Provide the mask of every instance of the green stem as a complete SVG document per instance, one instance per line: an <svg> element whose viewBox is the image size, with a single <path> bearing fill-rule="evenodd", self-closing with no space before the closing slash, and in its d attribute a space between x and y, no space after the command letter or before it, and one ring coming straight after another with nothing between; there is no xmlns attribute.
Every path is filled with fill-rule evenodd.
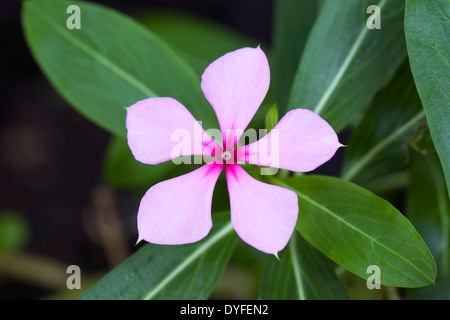
<svg viewBox="0 0 450 320"><path fill-rule="evenodd" d="M67 265L59 261L35 254L24 252L19 252L4 256L0 260L0 275L7 278L9 277L34 284L46 288L53 290L57 290L65 288L68 275L66 273Z"/></svg>

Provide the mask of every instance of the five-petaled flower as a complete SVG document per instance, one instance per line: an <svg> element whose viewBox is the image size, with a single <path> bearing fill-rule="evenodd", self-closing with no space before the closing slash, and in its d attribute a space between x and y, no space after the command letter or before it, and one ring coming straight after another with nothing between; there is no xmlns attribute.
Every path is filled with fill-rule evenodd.
<svg viewBox="0 0 450 320"><path fill-rule="evenodd" d="M214 188L220 174L225 166L230 203L232 225L242 240L261 251L275 255L286 246L293 232L298 216L298 198L295 192L282 187L261 182L250 176L237 161L260 165L267 165L259 160L258 151L264 149L265 157L276 158L277 168L302 172L311 171L330 159L341 145L336 134L329 124L314 112L306 109L295 109L287 113L269 133L260 140L236 149L236 144L265 97L269 88L270 78L269 64L263 51L259 48L243 48L226 54L209 65L202 75L201 89L217 115L222 135L222 147L212 139L184 106L172 98L159 97L142 100L128 108L126 121L128 144L137 161L153 165L173 159L172 150L176 142L172 141L171 134L180 128L192 133L192 152L181 156L195 155L215 152L214 156L224 161L212 161L191 172L175 178L158 183L150 188L141 200L138 215L139 238L155 244L183 244L195 242L205 237L212 227L211 208ZM271 146L273 139L269 139L273 131L278 133L277 146ZM199 139L194 130L200 130L206 139Z"/></svg>

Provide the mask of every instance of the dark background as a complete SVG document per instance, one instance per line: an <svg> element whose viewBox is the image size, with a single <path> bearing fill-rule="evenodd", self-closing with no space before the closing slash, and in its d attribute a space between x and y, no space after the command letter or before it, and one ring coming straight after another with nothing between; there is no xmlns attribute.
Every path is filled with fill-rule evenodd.
<svg viewBox="0 0 450 320"><path fill-rule="evenodd" d="M139 199L126 190L119 190L106 186L102 177L102 163L110 135L84 118L64 101L50 85L33 59L25 42L20 21L21 1L3 1L0 13L1 72L0 81L0 211L12 210L23 216L30 228L30 237L25 247L26 253L46 260L58 270L60 278L65 276L61 271L63 267L73 264L80 266L83 271L89 273L101 272L120 262L126 255L135 250L136 228L134 220ZM192 13L217 21L266 44L271 45L273 0L198 0L194 1L178 0L140 1L116 0L112 1L95 1L132 16L143 11L162 8ZM57 285L43 284L38 280L8 275L0 271L0 299L38 299L46 297L59 289ZM107 232L99 230L99 219L109 225ZM115 224L118 220L126 222L122 229ZM105 211L113 211L115 216L104 215ZM33 263L23 262L31 268ZM336 168L324 168L336 172ZM119 243L114 235L119 235ZM336 160L334 166L341 161Z"/></svg>

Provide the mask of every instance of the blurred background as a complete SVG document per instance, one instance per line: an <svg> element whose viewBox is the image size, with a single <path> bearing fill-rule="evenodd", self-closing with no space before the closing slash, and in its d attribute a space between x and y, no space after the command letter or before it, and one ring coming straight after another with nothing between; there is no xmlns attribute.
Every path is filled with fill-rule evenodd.
<svg viewBox="0 0 450 320"><path fill-rule="evenodd" d="M110 134L88 121L62 99L45 78L32 57L24 39L20 21L21 1L5 1L0 12L1 73L0 81L0 299L54 299L75 298L81 293L76 290L71 291L66 289L66 268L70 265L78 265L82 271L82 283L84 289L138 248L135 244L137 238L136 215L141 193L111 185L105 182L103 165ZM116 0L112 1L94 1L134 17L156 12L162 9L197 15L221 24L267 46L271 45L273 1L269 0L198 0L194 1L176 0L143 1L133 0ZM237 271L231 265L227 270L228 278L241 284L238 291L232 290L228 282L221 282L213 297L245 299L254 297L256 285L248 273ZM332 163L320 170L336 175L342 155L342 150ZM261 256L253 250L248 259L258 260ZM340 141L347 142L344 136Z"/></svg>

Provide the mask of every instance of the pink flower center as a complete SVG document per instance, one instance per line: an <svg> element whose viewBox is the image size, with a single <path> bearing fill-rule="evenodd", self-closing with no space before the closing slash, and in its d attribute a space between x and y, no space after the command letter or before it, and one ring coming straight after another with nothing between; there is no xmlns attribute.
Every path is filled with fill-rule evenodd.
<svg viewBox="0 0 450 320"><path fill-rule="evenodd" d="M230 150L222 149L219 152L218 163L220 163L226 165L230 165L235 163L235 157L236 157L234 148Z"/></svg>
<svg viewBox="0 0 450 320"><path fill-rule="evenodd" d="M225 162L226 161L230 159L231 159L232 156L230 152L228 151L223 151L222 154L222 158Z"/></svg>

